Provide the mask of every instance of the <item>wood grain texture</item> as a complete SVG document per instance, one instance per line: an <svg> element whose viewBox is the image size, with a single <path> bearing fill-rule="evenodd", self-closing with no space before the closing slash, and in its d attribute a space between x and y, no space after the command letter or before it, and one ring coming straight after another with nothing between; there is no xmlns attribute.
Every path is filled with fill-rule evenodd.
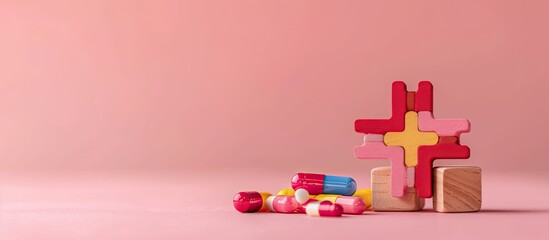
<svg viewBox="0 0 549 240"><path fill-rule="evenodd" d="M446 167L434 167L434 181L433 207L435 211L448 213L455 212L473 212L481 210L482 200L481 175L482 170L478 167L470 166L451 166Z"/></svg>
<svg viewBox="0 0 549 240"><path fill-rule="evenodd" d="M407 187L403 197L393 197L391 194L391 167L380 167L372 169L371 173L372 185L372 209L375 211L417 211L423 209L424 205L424 199L417 198L417 193L414 187Z"/></svg>

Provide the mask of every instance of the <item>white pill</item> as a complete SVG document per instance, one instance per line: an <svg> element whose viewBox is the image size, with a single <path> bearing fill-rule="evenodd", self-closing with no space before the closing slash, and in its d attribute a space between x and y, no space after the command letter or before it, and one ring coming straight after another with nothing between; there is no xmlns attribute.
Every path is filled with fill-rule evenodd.
<svg viewBox="0 0 549 240"><path fill-rule="evenodd" d="M295 190L295 199L296 199L298 203L302 204L306 203L309 199L309 195L310 196L308 191L302 188Z"/></svg>

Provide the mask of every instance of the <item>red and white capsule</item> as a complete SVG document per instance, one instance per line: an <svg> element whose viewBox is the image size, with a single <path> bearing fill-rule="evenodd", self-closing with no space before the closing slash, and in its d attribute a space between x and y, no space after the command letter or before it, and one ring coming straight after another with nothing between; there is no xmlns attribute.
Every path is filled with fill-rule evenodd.
<svg viewBox="0 0 549 240"><path fill-rule="evenodd" d="M305 203L304 204L300 204L296 211L302 213L306 213L306 210L307 206L309 203L318 202L318 200L311 198Z"/></svg>
<svg viewBox="0 0 549 240"><path fill-rule="evenodd" d="M343 208L338 204L333 204L332 202L328 201L324 201L320 202L311 202L307 204L306 209L306 214L309 216L316 216L335 217L339 217L341 216L343 212Z"/></svg>

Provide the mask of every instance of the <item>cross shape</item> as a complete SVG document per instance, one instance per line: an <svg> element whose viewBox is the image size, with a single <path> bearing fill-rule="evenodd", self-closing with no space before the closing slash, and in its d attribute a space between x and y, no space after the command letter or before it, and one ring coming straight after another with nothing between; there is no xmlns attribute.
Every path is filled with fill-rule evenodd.
<svg viewBox="0 0 549 240"><path fill-rule="evenodd" d="M389 132L384 135L384 143L388 146L400 146L404 148L405 154L404 158L406 166L413 167L417 165L418 161L418 146L424 146L435 145L438 141L438 135L434 132L420 132L418 129L418 112L410 111L405 114L405 127L404 131L400 132Z"/></svg>
<svg viewBox="0 0 549 240"><path fill-rule="evenodd" d="M465 159L470 157L469 147L460 145L460 133L470 132L470 122L465 119L433 119L433 85L428 81L419 82L417 92L407 92L405 82L397 81L392 84L392 115L390 119L359 119L355 121L355 131L366 134L364 145L355 148L355 157L361 159L391 159L392 171L391 188L393 197L401 197L406 186L405 180L410 180L414 177L414 185L420 198L430 198L432 194L432 169L433 161L440 158L449 159ZM415 176L410 175L405 170L414 169Z"/></svg>

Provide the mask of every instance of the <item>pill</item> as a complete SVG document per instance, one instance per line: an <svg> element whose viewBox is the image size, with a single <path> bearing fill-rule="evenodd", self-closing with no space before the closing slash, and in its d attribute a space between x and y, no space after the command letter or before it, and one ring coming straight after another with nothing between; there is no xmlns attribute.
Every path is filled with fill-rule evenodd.
<svg viewBox="0 0 549 240"><path fill-rule="evenodd" d="M357 190L353 196L360 197L364 202L366 206L366 208L370 208L372 203L372 192L370 188L366 188L368 189L363 189Z"/></svg>
<svg viewBox="0 0 549 240"><path fill-rule="evenodd" d="M343 209L343 213L348 214L361 214L367 209L366 205L362 199L358 197L352 196L347 196L328 194L319 194L321 195L317 195L314 199L320 201L329 201L335 204L341 205Z"/></svg>
<svg viewBox="0 0 549 240"><path fill-rule="evenodd" d="M292 187L295 190L302 188L306 190L311 194L315 195L320 194L334 194L350 196L354 194L356 190L356 183L353 179L349 177L335 176L326 175L322 174L306 173L298 173L294 175L291 181Z"/></svg>
<svg viewBox="0 0 549 240"><path fill-rule="evenodd" d="M276 195L294 196L295 194L295 190L293 189L281 189Z"/></svg>
<svg viewBox="0 0 549 240"><path fill-rule="evenodd" d="M324 201L320 202L312 202L308 204L307 205L306 210L306 214L309 216L321 216L334 217L338 217L342 215L343 211L342 207L338 204L335 204L329 201Z"/></svg>
<svg viewBox="0 0 549 240"><path fill-rule="evenodd" d="M295 190L295 194L294 196L298 203L302 204L306 203L309 199L309 195L310 196L308 191L302 188Z"/></svg>
<svg viewBox="0 0 549 240"><path fill-rule="evenodd" d="M248 192L240 192L236 194L233 198L233 205L236 210L243 213L248 212L252 212L265 211L267 210L265 202L267 198L271 196L271 194L266 192L246 191Z"/></svg>
<svg viewBox="0 0 549 240"><path fill-rule="evenodd" d="M314 202L318 202L318 200L311 198L306 202L307 203L301 204L299 205L297 209L297 212L304 213L306 212L306 208L308 204Z"/></svg>
<svg viewBox="0 0 549 240"><path fill-rule="evenodd" d="M291 189L282 189L275 195L282 195L291 196L295 196L295 190ZM309 194L309 198L311 199L317 196L315 195L313 195Z"/></svg>
<svg viewBox="0 0 549 240"><path fill-rule="evenodd" d="M265 204L268 210L272 212L283 213L291 213L296 211L296 210L299 206L300 205L295 198L296 197L290 196L279 195L277 196L270 196L266 199Z"/></svg>

